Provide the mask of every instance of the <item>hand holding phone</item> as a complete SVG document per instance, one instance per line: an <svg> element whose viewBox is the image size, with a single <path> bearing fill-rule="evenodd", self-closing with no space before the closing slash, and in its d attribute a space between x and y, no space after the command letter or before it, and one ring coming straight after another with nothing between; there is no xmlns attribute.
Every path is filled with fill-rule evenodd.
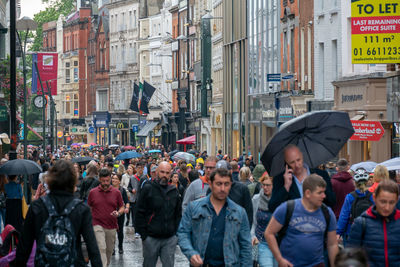
<svg viewBox="0 0 400 267"><path fill-rule="evenodd" d="M291 184L292 184L293 180L293 171L289 166L289 165L285 163L285 171L283 177L284 175L284 185L285 189L289 192Z"/></svg>

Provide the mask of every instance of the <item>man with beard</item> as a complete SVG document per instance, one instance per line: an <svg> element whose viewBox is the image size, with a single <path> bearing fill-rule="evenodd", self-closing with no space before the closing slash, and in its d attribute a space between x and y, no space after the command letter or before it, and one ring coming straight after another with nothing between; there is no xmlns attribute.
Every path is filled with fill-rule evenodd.
<svg viewBox="0 0 400 267"><path fill-rule="evenodd" d="M136 228L142 239L143 249L144 267L155 267L159 256L163 266L164 267L174 266L174 257L177 240L176 233L181 217L181 206L179 193L176 187L168 184L172 170L171 165L167 162L163 161L158 166L156 172L156 178L150 182L144 184L137 201L137 211L135 221Z"/></svg>
<svg viewBox="0 0 400 267"><path fill-rule="evenodd" d="M103 266L105 267L110 264L110 260L114 247L116 232L118 227L117 218L123 214L124 214L124 205L122 196L119 190L111 186L111 174L107 168L102 168L99 173L99 178L100 184L90 191L87 204L91 207L93 220L92 221L93 227L100 252Z"/></svg>

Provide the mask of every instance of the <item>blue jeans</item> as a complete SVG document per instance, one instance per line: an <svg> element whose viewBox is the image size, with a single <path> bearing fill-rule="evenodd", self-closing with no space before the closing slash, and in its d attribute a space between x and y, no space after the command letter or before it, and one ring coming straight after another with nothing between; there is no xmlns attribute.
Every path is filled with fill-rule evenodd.
<svg viewBox="0 0 400 267"><path fill-rule="evenodd" d="M266 242L260 242L258 246L258 263L260 267L277 267L278 265L273 255Z"/></svg>

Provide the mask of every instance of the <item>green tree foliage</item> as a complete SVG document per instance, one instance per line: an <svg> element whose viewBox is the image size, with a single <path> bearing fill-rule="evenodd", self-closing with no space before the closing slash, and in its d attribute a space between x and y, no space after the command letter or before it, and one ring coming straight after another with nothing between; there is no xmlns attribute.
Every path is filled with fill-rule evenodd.
<svg viewBox="0 0 400 267"><path fill-rule="evenodd" d="M50 5L45 10L40 12L34 15L34 20L38 23L38 27L35 35L34 42L30 50L33 51L41 51L43 44L43 38L42 34L43 28L43 24L52 21L56 21L61 14L65 16L69 15L75 8L75 0L43 0L41 1Z"/></svg>
<svg viewBox="0 0 400 267"><path fill-rule="evenodd" d="M4 95L7 103L9 103L10 99L10 58L8 55L7 58L2 60L0 60L0 89L1 91ZM17 69L16 86L16 97L17 105L21 105L23 102L23 79L22 74L19 69Z"/></svg>

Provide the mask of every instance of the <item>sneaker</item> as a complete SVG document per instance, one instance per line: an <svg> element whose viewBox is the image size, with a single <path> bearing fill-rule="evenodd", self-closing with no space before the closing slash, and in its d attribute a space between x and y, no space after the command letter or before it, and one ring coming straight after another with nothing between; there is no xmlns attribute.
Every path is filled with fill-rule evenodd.
<svg viewBox="0 0 400 267"><path fill-rule="evenodd" d="M123 249L121 247L119 250L119 254L123 254Z"/></svg>
<svg viewBox="0 0 400 267"><path fill-rule="evenodd" d="M113 249L113 252L112 254L114 257L115 253L115 249Z"/></svg>
<svg viewBox="0 0 400 267"><path fill-rule="evenodd" d="M139 239L140 238L140 234L136 233L135 234L135 239Z"/></svg>

